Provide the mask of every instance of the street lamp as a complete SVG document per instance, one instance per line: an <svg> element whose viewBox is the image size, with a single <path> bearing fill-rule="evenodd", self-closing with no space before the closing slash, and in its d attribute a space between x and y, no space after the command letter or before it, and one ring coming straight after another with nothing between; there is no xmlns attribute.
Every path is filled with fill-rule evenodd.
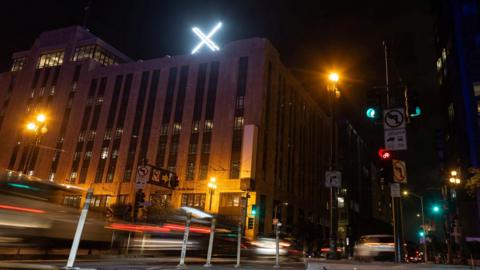
<svg viewBox="0 0 480 270"><path fill-rule="evenodd" d="M34 135L33 139L33 143L30 142L27 147L26 158L23 171L27 175L29 170L32 166L32 162L33 154L38 145L41 135L46 133L48 130L46 124L47 119L46 114L40 113L32 117L32 120L26 123L25 128L26 131Z"/></svg>
<svg viewBox="0 0 480 270"><path fill-rule="evenodd" d="M213 196L217 187L216 183L216 179L215 177L211 177L209 183L208 182L208 187L210 195L209 210L211 213L212 202Z"/></svg>
<svg viewBox="0 0 480 270"><path fill-rule="evenodd" d="M458 185L461 184L461 180L458 176L458 172L456 170L452 170L451 169L450 174L449 182L454 185Z"/></svg>
<svg viewBox="0 0 480 270"><path fill-rule="evenodd" d="M421 196L413 192L406 190L404 190L403 193L404 196L408 196L411 195L419 199L421 204L421 211L422 223L423 231L426 231L425 217L424 210L423 196ZM421 237L423 238L424 250L424 260L426 264L428 261L428 257L427 253L428 251L427 246L427 242L425 238L424 239L425 234ZM417 217L419 217L419 214L417 214Z"/></svg>
<svg viewBox="0 0 480 270"><path fill-rule="evenodd" d="M339 74L335 72L331 72L328 76L328 81L327 90L329 94L331 110L331 135L330 162L329 171L336 171L336 134L336 101L340 96L340 92L336 84L341 80ZM332 185L330 187L329 201L330 209L330 220L329 243L329 257L333 259L337 259L337 231L338 223L336 187Z"/></svg>

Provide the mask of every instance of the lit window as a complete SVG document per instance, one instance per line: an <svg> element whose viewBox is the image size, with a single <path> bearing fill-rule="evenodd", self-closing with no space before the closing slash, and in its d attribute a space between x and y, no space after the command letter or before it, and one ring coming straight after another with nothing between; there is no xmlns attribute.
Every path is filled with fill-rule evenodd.
<svg viewBox="0 0 480 270"><path fill-rule="evenodd" d="M102 159L106 159L108 156L108 151L109 153L108 148L109 147L105 147L102 149L101 158Z"/></svg>
<svg viewBox="0 0 480 270"><path fill-rule="evenodd" d="M442 57L443 61L445 61L447 57L447 52L445 48L443 48L442 53Z"/></svg>
<svg viewBox="0 0 480 270"><path fill-rule="evenodd" d="M197 133L199 132L199 128L200 122L198 121L193 121L192 126L192 133Z"/></svg>
<svg viewBox="0 0 480 270"><path fill-rule="evenodd" d="M23 58L18 58L13 60L13 65L12 63L11 71L18 71L22 70L25 64L27 59L26 57L21 57Z"/></svg>
<svg viewBox="0 0 480 270"><path fill-rule="evenodd" d="M191 193L193 194L182 194L181 205L182 206L186 206L193 207L199 209L203 209L205 208L205 204L206 194L202 193L196 193L198 194Z"/></svg>
<svg viewBox="0 0 480 270"><path fill-rule="evenodd" d="M173 126L173 132L174 136L175 134L179 134L181 130L181 124L179 123L174 123Z"/></svg>
<svg viewBox="0 0 480 270"><path fill-rule="evenodd" d="M111 139L111 135L112 131L113 130L109 129L107 131L106 129L104 136L104 140L109 140Z"/></svg>
<svg viewBox="0 0 480 270"><path fill-rule="evenodd" d="M207 132L211 131L213 128L213 121L211 120L205 120L205 124L204 131Z"/></svg>
<svg viewBox="0 0 480 270"><path fill-rule="evenodd" d="M50 173L49 177L49 181L52 181L53 182L55 177L55 173L51 172L53 173Z"/></svg>
<svg viewBox="0 0 480 270"><path fill-rule="evenodd" d="M53 52L49 53L41 54L37 62L37 69L48 67L50 67L59 66L63 64L64 53L63 49L62 51Z"/></svg>
<svg viewBox="0 0 480 270"><path fill-rule="evenodd" d="M438 58L437 63L436 61L437 71L440 71L442 67L442 62L441 58Z"/></svg>
<svg viewBox="0 0 480 270"><path fill-rule="evenodd" d="M115 137L117 138L121 137L121 136L123 133L123 129L119 128L117 128L115 132Z"/></svg>
<svg viewBox="0 0 480 270"><path fill-rule="evenodd" d="M72 172L70 176L70 180L75 180L77 177L77 172Z"/></svg>
<svg viewBox="0 0 480 270"><path fill-rule="evenodd" d="M244 117L235 117L234 122L234 129L236 130L243 129L244 123Z"/></svg>
<svg viewBox="0 0 480 270"><path fill-rule="evenodd" d="M49 95L54 95L55 91L55 86L51 86L50 90Z"/></svg>
<svg viewBox="0 0 480 270"><path fill-rule="evenodd" d="M220 196L220 206L223 207L239 207L241 202L241 193L221 193Z"/></svg>
<svg viewBox="0 0 480 270"><path fill-rule="evenodd" d="M474 82L473 85L474 94L477 98L478 97L480 96L480 82Z"/></svg>
<svg viewBox="0 0 480 270"><path fill-rule="evenodd" d="M339 197L337 198L338 204L338 208L344 208L344 199L343 197Z"/></svg>
<svg viewBox="0 0 480 270"><path fill-rule="evenodd" d="M87 160L91 159L92 155L92 151L88 151L84 153L86 154L85 155L84 159Z"/></svg>

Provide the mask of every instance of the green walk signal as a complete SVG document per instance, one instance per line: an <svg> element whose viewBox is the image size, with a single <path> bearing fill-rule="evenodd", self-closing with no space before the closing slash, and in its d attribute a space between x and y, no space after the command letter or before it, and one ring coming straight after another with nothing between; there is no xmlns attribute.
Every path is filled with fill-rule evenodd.
<svg viewBox="0 0 480 270"><path fill-rule="evenodd" d="M375 109L376 108L368 108L366 111L366 116L371 119L375 119L377 117L377 113Z"/></svg>
<svg viewBox="0 0 480 270"><path fill-rule="evenodd" d="M257 212L257 210L256 205L252 205L251 211L251 215L255 216Z"/></svg>

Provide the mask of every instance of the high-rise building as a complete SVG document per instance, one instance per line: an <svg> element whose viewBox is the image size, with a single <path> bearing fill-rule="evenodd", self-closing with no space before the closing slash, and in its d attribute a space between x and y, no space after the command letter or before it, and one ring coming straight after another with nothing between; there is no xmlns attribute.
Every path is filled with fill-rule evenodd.
<svg viewBox="0 0 480 270"><path fill-rule="evenodd" d="M169 56L143 61L133 61L83 28L70 27L42 33L30 50L14 53L12 69L0 75L0 97L2 104L0 115L0 167L21 171L52 181L94 188L93 207L104 207L113 203L133 203L137 165L145 163L175 172L181 182L175 191L149 184L144 190L148 197L157 195L170 197L173 206L190 206L217 213L227 218L236 219L241 215L241 197L246 194L240 187L241 179L254 179L255 186L249 194L247 213L248 226L247 236L253 237L255 233L270 232L276 204L288 202L288 207L279 207L278 216L290 231L300 222L308 219L319 227L328 225L321 217L326 216L327 206L323 177L328 159L328 118L281 63L278 53L266 39L256 38L228 43L220 52L205 52L192 55ZM29 130L24 126L41 112L47 120L41 123L41 128ZM208 184L212 177L217 179L215 193L209 193Z"/></svg>

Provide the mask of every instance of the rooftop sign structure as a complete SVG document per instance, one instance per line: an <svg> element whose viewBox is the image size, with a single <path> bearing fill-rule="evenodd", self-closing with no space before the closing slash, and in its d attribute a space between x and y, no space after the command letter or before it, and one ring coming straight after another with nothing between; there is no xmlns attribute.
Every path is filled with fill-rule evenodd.
<svg viewBox="0 0 480 270"><path fill-rule="evenodd" d="M210 48L211 51L219 51L220 49L211 39L212 36L221 28L222 24L220 21L219 23L217 23L215 27L206 35L197 27L193 27L192 30L199 38L201 40L196 47L192 50L191 54L195 54L197 52L205 45Z"/></svg>

